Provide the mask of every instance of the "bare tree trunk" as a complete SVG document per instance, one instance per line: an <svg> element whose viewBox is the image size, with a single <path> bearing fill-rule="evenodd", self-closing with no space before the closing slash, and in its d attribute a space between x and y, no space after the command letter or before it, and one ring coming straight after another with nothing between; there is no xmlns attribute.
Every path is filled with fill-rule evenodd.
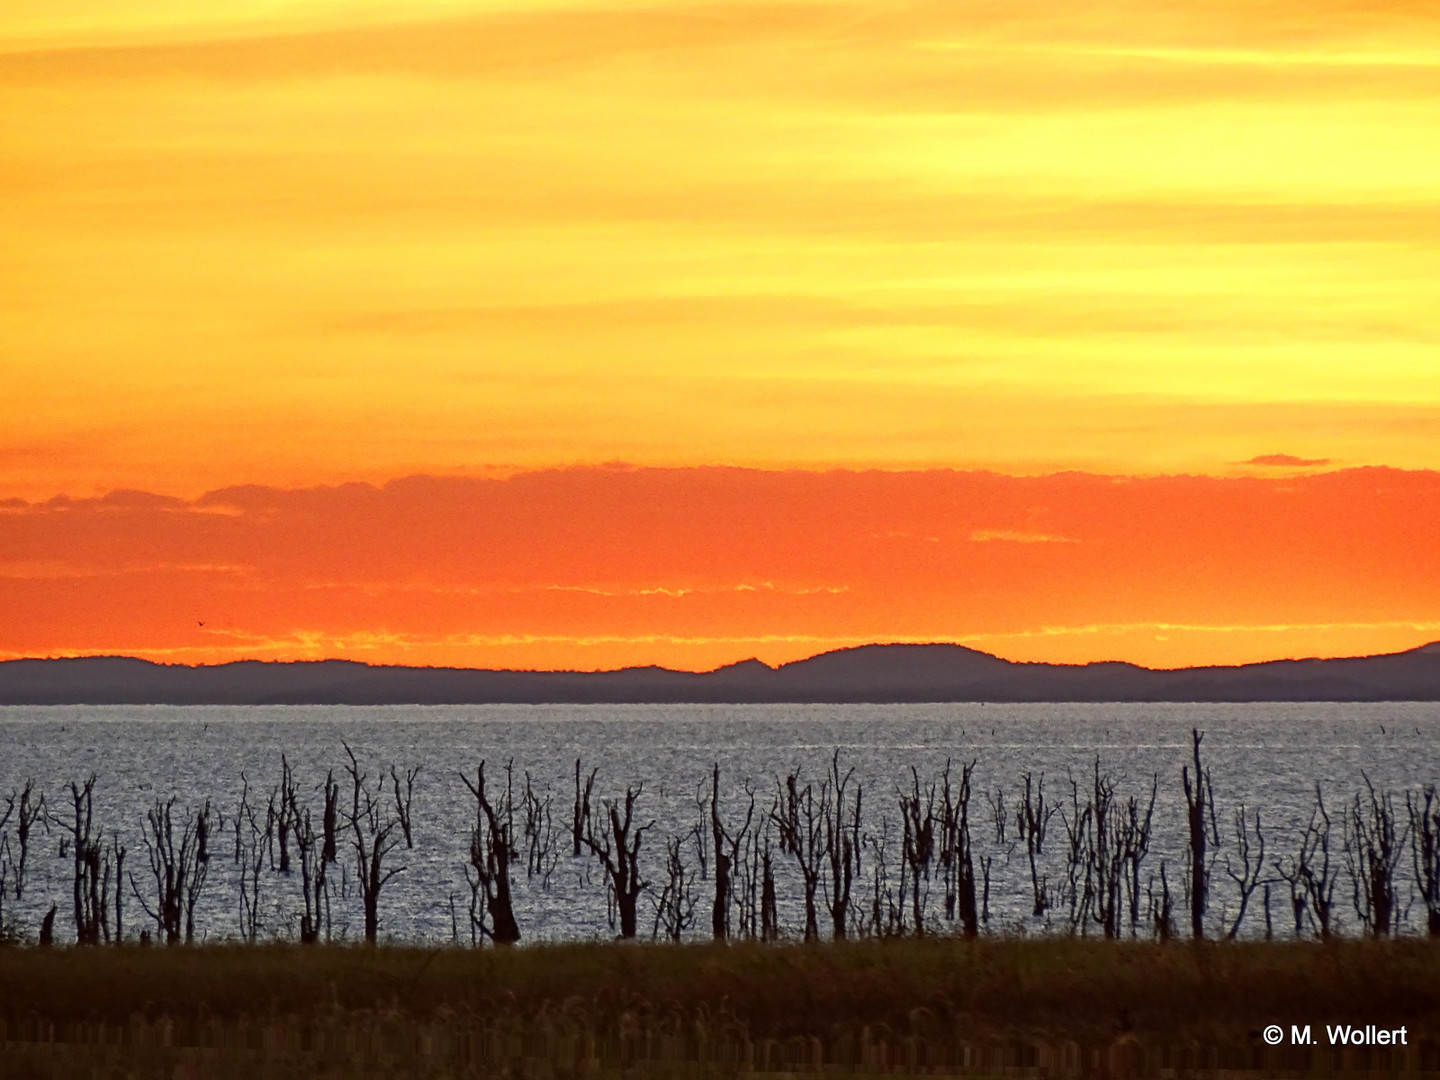
<svg viewBox="0 0 1440 1080"><path fill-rule="evenodd" d="M365 940L372 945L378 941L378 899L384 885L395 876L404 871L405 867L386 869L383 862L398 844L400 838L395 834L401 823L397 813L386 812L384 797L384 776L380 777L374 794L366 786L366 775L359 770L357 759L350 747L342 743L349 759L346 769L352 779L352 804L348 818L356 860L357 882L361 891Z"/></svg>
<svg viewBox="0 0 1440 1080"><path fill-rule="evenodd" d="M1193 939L1202 940L1205 936L1204 918L1207 910L1208 885L1207 843L1213 828L1209 773L1201 766L1200 747L1204 735L1196 729L1192 729L1194 776L1193 785L1188 767L1182 767L1182 779L1187 805L1191 880L1190 890L1191 931Z"/></svg>
<svg viewBox="0 0 1440 1080"><path fill-rule="evenodd" d="M607 877L607 887L619 918L622 939L634 938L638 931L638 898L649 885L640 875L638 861L643 834L655 824L653 820L642 826L636 826L633 819L634 807L643 790L643 784L634 788L627 787L624 799L623 818L617 801L605 800L606 818L597 830L592 823L586 828L585 843L600 861Z"/></svg>
<svg viewBox="0 0 1440 1080"><path fill-rule="evenodd" d="M1355 909L1367 931L1376 938L1389 936L1397 922L1398 908L1394 878L1403 853L1403 839L1397 836L1394 803L1390 793L1377 794L1369 778L1363 774L1368 798L1364 803L1358 793L1345 820L1345 856L1351 875Z"/></svg>
<svg viewBox="0 0 1440 1080"><path fill-rule="evenodd" d="M750 797L744 824L733 836L725 829L720 815L719 792L719 770L717 762L712 765L711 790L709 802L710 822L715 864L715 881L711 915L712 937L716 940L725 940L730 934L729 920L731 907L734 902L733 875L753 819L755 802L753 790L749 789Z"/></svg>
<svg viewBox="0 0 1440 1080"><path fill-rule="evenodd" d="M574 765L575 795L572 820L572 857L578 857L581 853L586 831L589 825L591 814L590 800L598 769L592 770L582 789L581 782L581 760L577 758Z"/></svg>
<svg viewBox="0 0 1440 1080"><path fill-rule="evenodd" d="M490 937L496 945L509 946L520 940L520 932L513 908L509 871L514 849L512 818L504 804L497 810L487 798L483 760L478 767L476 781L472 784L466 776L462 778L476 800L476 821L470 836L470 862L467 872L472 892L471 918L473 928ZM478 899L483 891L484 913L479 912Z"/></svg>
<svg viewBox="0 0 1440 1080"><path fill-rule="evenodd" d="M1440 802L1435 784L1428 784L1414 799L1407 792L1406 801L1410 824L1411 852L1417 886L1426 907L1428 936L1432 938L1440 937Z"/></svg>

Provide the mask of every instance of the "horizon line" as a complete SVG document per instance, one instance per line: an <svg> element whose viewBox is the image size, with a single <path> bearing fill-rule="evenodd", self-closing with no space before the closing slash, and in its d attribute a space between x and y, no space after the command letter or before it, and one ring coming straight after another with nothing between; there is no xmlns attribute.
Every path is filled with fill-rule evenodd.
<svg viewBox="0 0 1440 1080"><path fill-rule="evenodd" d="M536 675L600 675L652 670L684 675L704 676L745 665L757 664L773 672L828 656L874 648L903 649L953 648L986 657L1014 667L1043 668L1086 668L1104 666L1120 666L1152 672L1235 670L1276 664L1378 659L1422 652L1440 645L1439 639L1410 648L1389 652L1332 656L1282 656L1236 664L1201 664L1172 667L1151 667L1125 660L1105 659L1073 663L1046 661L1011 660L958 642L940 640L925 642L877 641L825 650L799 659L773 665L752 656L704 670L670 668L656 663L597 669L557 668L501 668L385 663L377 663L340 656L283 660L248 657L211 663L193 663L157 661L122 653L83 653L72 655L28 656L0 659L0 665L98 660L125 660L163 668L214 669L241 664L258 664L270 666L340 663L378 669Z"/></svg>

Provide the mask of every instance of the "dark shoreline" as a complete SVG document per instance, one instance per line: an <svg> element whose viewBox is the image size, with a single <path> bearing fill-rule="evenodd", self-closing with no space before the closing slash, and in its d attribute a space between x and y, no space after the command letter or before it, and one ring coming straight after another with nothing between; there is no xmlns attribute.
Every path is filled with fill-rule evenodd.
<svg viewBox="0 0 1440 1080"><path fill-rule="evenodd" d="M164 665L125 656L0 661L0 705L254 705L553 704L824 704L981 702L1002 703L1183 703L1440 701L1440 642L1400 653L1356 658L1284 660L1228 667L1152 669L1116 662L1070 665L1012 662L957 645L876 644L834 651L774 668L753 660L699 673L648 667L598 672L528 671L380 666L342 660L278 662L242 661L217 665Z"/></svg>

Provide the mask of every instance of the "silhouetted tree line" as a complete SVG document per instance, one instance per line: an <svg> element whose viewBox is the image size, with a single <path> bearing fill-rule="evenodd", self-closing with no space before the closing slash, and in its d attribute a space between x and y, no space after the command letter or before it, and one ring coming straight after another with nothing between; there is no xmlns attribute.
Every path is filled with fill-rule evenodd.
<svg viewBox="0 0 1440 1080"><path fill-rule="evenodd" d="M1433 783L1397 796L1369 782L1347 802L1328 804L1320 785L1299 839L1280 853L1269 848L1261 809L1238 805L1222 830L1198 729L1178 778L1185 806L1185 847L1179 865L1150 857L1160 776L1125 794L1097 758L1084 776L1067 775L1058 795L1043 773L1022 772L1014 789L977 792L973 758L926 778L912 767L907 783L876 799L836 754L818 777L791 770L763 792L747 780L738 797L724 789L718 763L694 794L694 817L661 831L646 813L643 783L614 796L596 795L597 771L576 760L569 822L527 771L518 781L512 760L487 778L486 761L459 777L472 809L464 874L470 890L463 932L454 894L449 897L454 941L509 946L525 936L516 883L546 891L563 859L577 861L583 880L606 896L609 925L621 937L777 940L782 935L780 891L791 886L804 940L990 933L994 860L1018 860L1026 909L1053 933L1171 940L1183 911L1189 938L1238 937L1250 919L1262 918L1265 938L1277 934L1272 899L1281 910L1283 935L1330 940L1350 912L1365 935L1381 938L1401 932L1410 905L1423 904L1427 934L1440 938L1440 792ZM95 820L93 773L51 801L30 782L0 800L0 927L12 941L19 937L6 904L23 898L38 833L58 835L58 854L72 870L67 910L78 945L195 940L197 905L211 881L211 860L230 858L239 938L254 943L267 932L262 896L277 889L299 894L298 939L308 944L337 938L331 907L337 893L360 901L365 942L378 941L385 886L406 870L403 853L416 847L411 808L419 767L370 772L344 743L346 763L312 788L303 788L283 754L278 782L266 789L242 774L240 798L232 809L156 798L141 823L143 862ZM1219 871L1230 883L1220 917L1209 917ZM56 900L38 927L41 946L55 941ZM140 932L126 937L125 913L131 899L143 915Z"/></svg>

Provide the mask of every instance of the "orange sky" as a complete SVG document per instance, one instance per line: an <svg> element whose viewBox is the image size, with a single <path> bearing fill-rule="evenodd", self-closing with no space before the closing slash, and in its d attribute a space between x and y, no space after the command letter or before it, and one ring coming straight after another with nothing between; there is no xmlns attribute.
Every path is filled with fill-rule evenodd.
<svg viewBox="0 0 1440 1080"><path fill-rule="evenodd" d="M870 638L963 641L1013 657L1182 663L1399 648L1440 637L1433 482L1440 465L1440 14L1429 4L1348 0L924 0L915 3L416 0L403 5L345 0L8 0L0 11L0 493L0 655L119 651L174 658L345 655L400 661L565 666L783 659ZM238 508L208 493L246 485L289 509ZM488 553L441 542L452 514ZM411 520L429 521L433 543L406 535Z"/></svg>
<svg viewBox="0 0 1440 1080"><path fill-rule="evenodd" d="M1271 479L1180 477L1125 479L1071 473L1027 479L979 472L809 471L592 468L523 473L503 480L413 477L378 487L362 484L296 490L250 486L220 490L191 501L137 492L0 507L0 548L9 555L0 584L0 656L117 651L173 660L347 656L378 661L528 667L600 667L649 662L700 669L754 654L772 663L867 640L956 640L1018 659L1076 660L1121 655L1150 664L1239 661L1269 655L1387 651L1440 637L1440 473L1363 469Z"/></svg>

